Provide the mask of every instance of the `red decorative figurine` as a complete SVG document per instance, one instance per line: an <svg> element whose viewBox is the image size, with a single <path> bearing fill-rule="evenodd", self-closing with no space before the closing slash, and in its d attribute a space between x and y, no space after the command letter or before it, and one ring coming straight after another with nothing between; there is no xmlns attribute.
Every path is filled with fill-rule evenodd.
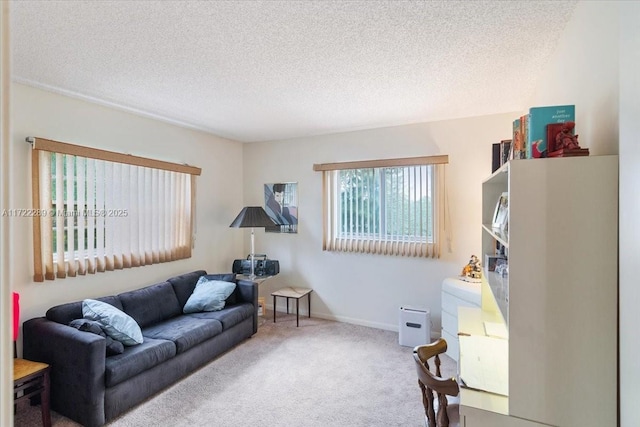
<svg viewBox="0 0 640 427"><path fill-rule="evenodd" d="M574 135L575 122L570 121L563 123L556 123L547 125L548 157L561 157L584 156L589 156L589 148L580 148L578 141L578 135Z"/></svg>

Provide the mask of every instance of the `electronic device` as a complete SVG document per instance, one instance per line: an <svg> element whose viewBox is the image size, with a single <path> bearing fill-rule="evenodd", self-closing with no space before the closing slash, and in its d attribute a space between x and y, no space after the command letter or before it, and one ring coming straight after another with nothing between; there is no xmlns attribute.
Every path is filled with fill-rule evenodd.
<svg viewBox="0 0 640 427"><path fill-rule="evenodd" d="M257 276L271 276L279 274L279 261L268 259L266 254L254 254L254 274ZM249 254L246 259L237 259L233 261L232 272L236 274L251 275L251 255Z"/></svg>

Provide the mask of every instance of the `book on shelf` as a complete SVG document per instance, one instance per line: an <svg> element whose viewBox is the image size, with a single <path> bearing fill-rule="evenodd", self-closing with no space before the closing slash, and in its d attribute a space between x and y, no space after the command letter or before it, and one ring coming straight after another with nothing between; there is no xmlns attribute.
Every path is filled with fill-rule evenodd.
<svg viewBox="0 0 640 427"><path fill-rule="evenodd" d="M513 143L513 154L512 159L518 159L523 158L525 152L525 148L523 144L522 134L521 133L521 129L520 118L516 118L513 122L512 145Z"/></svg>
<svg viewBox="0 0 640 427"><path fill-rule="evenodd" d="M512 140L510 139L506 139L508 140L501 140L499 144L500 146L500 166L501 166L508 162L510 159Z"/></svg>
<svg viewBox="0 0 640 427"><path fill-rule="evenodd" d="M528 157L529 147L528 136L529 138L529 116L530 115L526 114L520 117L520 134L521 134L523 150L520 155L520 159L526 159L531 157Z"/></svg>
<svg viewBox="0 0 640 427"><path fill-rule="evenodd" d="M496 143L492 144L492 173L494 172L502 165L501 160L501 154L500 150L501 148L500 143Z"/></svg>
<svg viewBox="0 0 640 427"><path fill-rule="evenodd" d="M534 107L530 108L528 116L528 133L526 145L527 151L526 158L542 158L548 155L549 142L547 134L547 125L552 124L559 124L571 121L575 121L575 105L558 105L556 106L550 106Z"/></svg>

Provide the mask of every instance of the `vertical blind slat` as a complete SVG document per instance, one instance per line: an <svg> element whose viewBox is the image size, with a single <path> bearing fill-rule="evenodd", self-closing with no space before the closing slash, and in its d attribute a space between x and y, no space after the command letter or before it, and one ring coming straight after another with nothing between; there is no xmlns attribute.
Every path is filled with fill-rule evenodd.
<svg viewBox="0 0 640 427"><path fill-rule="evenodd" d="M398 243L398 247L395 255L405 255L406 236L404 232L405 226L406 213L405 198L405 171L398 168L397 171L397 175L399 183L395 194L398 199L398 203L400 207L399 222L398 231L396 237Z"/></svg>
<svg viewBox="0 0 640 427"><path fill-rule="evenodd" d="M149 265L153 264L153 234L159 231L158 229L154 227L152 212L153 208L153 171L149 168L145 168L144 173L145 178L144 181L144 196L145 216L147 219L144 226L144 264ZM153 220L148 221L149 217Z"/></svg>
<svg viewBox="0 0 640 427"><path fill-rule="evenodd" d="M69 163L72 161L72 157L65 155L63 158L63 165L65 178L63 182L63 213L61 221L64 223L64 240L65 246L64 253L65 261L68 259L69 255L67 247L73 244L74 233L72 218L70 215L73 213L74 209L73 203L71 198L73 193L73 182L74 178L73 173L73 165ZM66 262L65 266L67 276L75 276L75 268L68 262Z"/></svg>
<svg viewBox="0 0 640 427"><path fill-rule="evenodd" d="M123 227L118 223L117 218L108 211L107 215L114 230L113 237L114 235L113 255L114 265L114 269L123 269L123 249L122 245L123 235ZM122 205L122 186L123 172L126 165L115 163L113 165L114 181L113 194L113 207L118 211Z"/></svg>
<svg viewBox="0 0 640 427"><path fill-rule="evenodd" d="M421 201L419 205L419 226L422 234L426 234L425 227L426 229L424 216L426 213L424 209L424 203L421 198L425 196L426 189L423 185L424 183L424 174L426 167L421 166L419 170L420 189ZM418 256L424 256L424 249L426 245L422 244L418 246L419 248Z"/></svg>
<svg viewBox="0 0 640 427"><path fill-rule="evenodd" d="M78 274L82 275L86 275L86 259L85 240L86 218L87 214L85 197L86 193L86 177L85 173L86 158L77 158L76 161L77 211L77 227L78 245L77 249L78 269Z"/></svg>
<svg viewBox="0 0 640 427"><path fill-rule="evenodd" d="M170 173L164 170L161 174L160 180L163 184L164 189L163 192L164 203L162 215L163 215L161 224L158 226L161 230L163 236L164 244L161 248L165 261L171 261L171 229L170 225L171 219L171 214L170 210L171 206L171 180Z"/></svg>
<svg viewBox="0 0 640 427"><path fill-rule="evenodd" d="M130 267L139 267L140 263L139 222L137 219L140 215L139 199L139 179L138 179L141 167L133 166L130 169L130 180L131 190L129 196L129 210L127 216L130 242L129 255L131 259Z"/></svg>
<svg viewBox="0 0 640 427"><path fill-rule="evenodd" d="M64 258L65 254L64 245L64 202L64 162L63 155L58 154L56 156L56 183L55 198L56 210L55 214L56 232L56 253L57 257L56 276L58 278L66 278L66 272Z"/></svg>
<svg viewBox="0 0 640 427"><path fill-rule="evenodd" d="M141 266L145 266L144 249L144 243L145 229L147 222L145 221L141 221L137 218L144 218L146 214L146 209L143 198L144 193L145 173L145 168L139 166L137 177L136 212L138 213L133 217L137 225L137 244L136 249L137 263Z"/></svg>
<svg viewBox="0 0 640 427"><path fill-rule="evenodd" d="M114 250L114 235L116 231L113 226L113 218L107 215L106 214L107 209L114 206L113 193L113 164L109 162L105 162L105 183L110 183L105 186L105 204L104 208L105 213L104 217L105 227L105 267L107 271L113 271L115 267L115 263L113 258Z"/></svg>
<svg viewBox="0 0 640 427"><path fill-rule="evenodd" d="M374 197L373 188L374 183L373 176L374 170L369 168L367 176L368 196L369 205L368 206L368 212L371 214L367 217L369 218L368 225L368 234L372 236L375 231L374 225L375 221ZM367 253L372 253L372 248L375 244L375 235L374 239L368 240L367 243Z"/></svg>
<svg viewBox="0 0 640 427"><path fill-rule="evenodd" d="M380 194L375 190L378 179L379 173L379 169L372 169L372 192L374 203L374 211L373 215L374 221L373 221L375 229L373 253L379 253L380 248L381 230L382 227L380 211L377 206L380 206Z"/></svg>
<svg viewBox="0 0 640 427"><path fill-rule="evenodd" d="M177 217L176 226L175 236L176 242L175 246L176 248L176 259L182 259L182 228L180 225L182 220L182 216L184 211L181 209L175 211L176 219ZM181 187L182 187L182 181L181 177L176 175L175 179L176 183L175 190L176 188L175 199L179 206L183 203Z"/></svg>
<svg viewBox="0 0 640 427"><path fill-rule="evenodd" d="M355 251L359 252L361 249L360 245L361 241L361 234L362 232L360 218L361 204L362 200L361 195L361 185L362 171L357 171L359 172L356 179L356 184L358 184L354 186L354 205L355 225L354 229L355 233L354 252Z"/></svg>
<svg viewBox="0 0 640 427"><path fill-rule="evenodd" d="M48 152L40 152L38 162L42 167L39 172L40 186L40 207L48 211L46 215L41 216L41 250L44 263L44 278L51 281L55 278L53 258L53 224L54 216L52 198L52 155Z"/></svg>
<svg viewBox="0 0 640 427"><path fill-rule="evenodd" d="M76 208L74 200L75 180L74 160L73 156L65 155L66 179L65 185L66 187L65 208L64 219L66 235L65 240L67 245L67 249L65 252L65 257L67 261L67 275L71 277L76 277L76 271L75 260L72 256L75 252L75 227L74 227Z"/></svg>
<svg viewBox="0 0 640 427"><path fill-rule="evenodd" d="M149 237L146 246L148 249L150 263L159 263L161 259L160 254L162 250L159 246L159 235L162 229L159 220L159 213L160 209L153 209L152 206L159 206L160 194L160 173L162 172L155 169L145 168L145 174L149 188L147 196L149 200L145 205L149 207L146 211L146 216L149 226L145 235Z"/></svg>
<svg viewBox="0 0 640 427"><path fill-rule="evenodd" d="M132 242L131 225L129 219L129 210L131 206L131 196L133 181L132 183L133 174L132 170L135 166L124 164L122 172L121 203L116 212L115 220L119 229L121 229L121 237L120 241L122 257L122 268L131 268L132 260L131 251L132 253Z"/></svg>
<svg viewBox="0 0 640 427"><path fill-rule="evenodd" d="M87 159L86 171L87 193L86 191L87 199L87 251L88 255L87 264L87 273L92 274L96 273L96 256L95 252L96 244L95 234L96 230L96 217L95 213L96 209L95 202L95 159Z"/></svg>
<svg viewBox="0 0 640 427"><path fill-rule="evenodd" d="M97 271L102 272L106 271L107 267L105 249L106 242L105 227L105 216L102 214L105 210L105 201L106 197L105 190L105 182L106 174L104 161L96 161L96 209L95 213L96 223L96 231L97 235L96 250Z"/></svg>
<svg viewBox="0 0 640 427"><path fill-rule="evenodd" d="M327 223L327 228L326 233L329 247L328 250L337 250L334 236L338 234L338 230L337 229L339 221L335 221L339 214L337 207L340 201L335 199L340 195L335 187L337 180L337 171L327 171L326 174L328 182L327 188L329 196L327 200L328 214L326 219Z"/></svg>

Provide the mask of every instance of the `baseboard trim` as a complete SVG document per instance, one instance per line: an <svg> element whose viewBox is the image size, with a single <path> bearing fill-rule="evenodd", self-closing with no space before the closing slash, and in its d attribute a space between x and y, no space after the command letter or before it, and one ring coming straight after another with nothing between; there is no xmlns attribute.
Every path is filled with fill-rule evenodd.
<svg viewBox="0 0 640 427"><path fill-rule="evenodd" d="M321 313L316 313L312 311L312 317L346 323L375 328L378 329L390 331L398 333L399 329L398 324L390 324L379 322L373 322L351 317L343 316L329 315ZM308 310L306 310L306 302L300 304L300 318L308 316ZM430 336L432 340L439 338L440 334L432 330L430 332ZM286 313L286 308L284 308L280 305L278 305L277 313ZM273 312L273 304L265 304L266 309L271 312ZM292 307L289 312L291 314L295 314L295 307Z"/></svg>

